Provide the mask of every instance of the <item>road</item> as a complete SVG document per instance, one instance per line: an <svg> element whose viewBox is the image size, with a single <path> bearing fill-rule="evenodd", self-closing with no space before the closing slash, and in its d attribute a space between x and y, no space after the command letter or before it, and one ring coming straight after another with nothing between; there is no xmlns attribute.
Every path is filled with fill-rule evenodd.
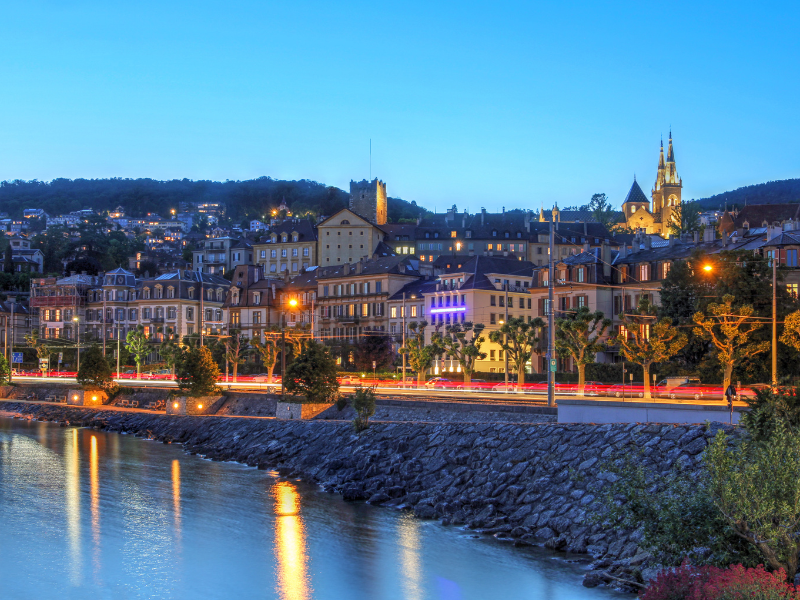
<svg viewBox="0 0 800 600"><path fill-rule="evenodd" d="M499 392L491 390L419 389L406 389L386 386L377 388L376 392L381 396L404 397L419 399L436 399L440 401L470 401L545 405L547 400L545 393L531 393ZM269 392L273 390L279 393L281 384L271 384L255 382L223 382L218 383L221 387L233 390ZM77 384L75 378L57 377L16 376L12 379L16 382L40 385L57 384ZM178 387L174 380L115 379L118 384L125 387ZM707 397L699 400L687 399L653 399L646 402L654 402L696 404L722 403L723 399ZM586 399L620 401L620 398L601 396L587 396ZM574 399L580 397L575 394L557 394L556 399ZM339 388L345 392L353 391L356 386L343 384ZM626 398L627 401L646 401L639 398Z"/></svg>

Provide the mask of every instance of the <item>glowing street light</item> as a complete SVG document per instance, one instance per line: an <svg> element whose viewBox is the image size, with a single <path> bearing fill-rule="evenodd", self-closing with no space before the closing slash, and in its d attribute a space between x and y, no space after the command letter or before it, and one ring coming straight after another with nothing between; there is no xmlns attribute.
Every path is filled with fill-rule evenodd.
<svg viewBox="0 0 800 600"><path fill-rule="evenodd" d="M703 270L707 272L711 272L713 269L712 265L708 264L707 264L703 266Z"/></svg>

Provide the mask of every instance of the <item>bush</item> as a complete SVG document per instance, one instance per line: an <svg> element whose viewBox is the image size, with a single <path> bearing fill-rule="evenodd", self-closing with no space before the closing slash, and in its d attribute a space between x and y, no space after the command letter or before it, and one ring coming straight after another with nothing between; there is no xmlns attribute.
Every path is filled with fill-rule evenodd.
<svg viewBox="0 0 800 600"><path fill-rule="evenodd" d="M4 355L0 355L0 385L4 385L8 384L10 375L10 369L7 361Z"/></svg>
<svg viewBox="0 0 800 600"><path fill-rule="evenodd" d="M376 401L374 387L364 387L358 386L351 399L352 406L356 413L354 421L354 425L356 432L361 432L369 427L369 419L375 412Z"/></svg>
<svg viewBox="0 0 800 600"><path fill-rule="evenodd" d="M335 398L338 392L337 370L335 361L331 356L325 346L311 340L287 367L285 377L285 388L288 393L304 396L306 401L310 403L323 403L328 402Z"/></svg>
<svg viewBox="0 0 800 600"><path fill-rule="evenodd" d="M340 412L346 408L348 401L348 400L347 396L340 395L337 399L335 403L336 408Z"/></svg>
<svg viewBox="0 0 800 600"><path fill-rule="evenodd" d="M711 566L697 567L685 563L676 569L661 572L640 596L642 600L791 600L800 599L800 591L796 586L786 583L785 571L779 570L772 573L767 572L762 565L749 569L739 565L721 568Z"/></svg>
<svg viewBox="0 0 800 600"><path fill-rule="evenodd" d="M180 390L192 396L214 395L220 391L216 384L220 376L219 369L208 348L203 345L189 350L182 355L177 362L176 377Z"/></svg>
<svg viewBox="0 0 800 600"><path fill-rule="evenodd" d="M115 385L112 379L112 370L102 351L97 345L93 345L81 355L80 367L75 378L79 384L85 387L99 389L109 392L111 392Z"/></svg>

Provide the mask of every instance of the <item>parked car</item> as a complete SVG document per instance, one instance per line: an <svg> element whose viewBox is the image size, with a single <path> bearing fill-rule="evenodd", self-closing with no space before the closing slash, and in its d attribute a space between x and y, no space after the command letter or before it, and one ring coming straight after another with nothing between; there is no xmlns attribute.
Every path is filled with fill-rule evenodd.
<svg viewBox="0 0 800 600"><path fill-rule="evenodd" d="M454 383L449 379L441 377L434 377L426 382L424 385L425 388L440 388L449 387Z"/></svg>

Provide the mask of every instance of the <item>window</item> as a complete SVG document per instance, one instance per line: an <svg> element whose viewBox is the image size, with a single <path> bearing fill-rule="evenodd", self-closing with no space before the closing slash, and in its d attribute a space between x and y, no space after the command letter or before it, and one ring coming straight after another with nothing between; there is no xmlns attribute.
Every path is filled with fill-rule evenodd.
<svg viewBox="0 0 800 600"><path fill-rule="evenodd" d="M496 296L494 295L490 295L490 306L496 306Z"/></svg>
<svg viewBox="0 0 800 600"><path fill-rule="evenodd" d="M287 257L287 248L286 250L285 248L281 250L281 257Z"/></svg>
<svg viewBox="0 0 800 600"><path fill-rule="evenodd" d="M261 250L260 253L260 258L262 258L262 259L266 257L266 250Z"/></svg>
<svg viewBox="0 0 800 600"><path fill-rule="evenodd" d="M192 321L194 318L194 309L191 307L187 307L186 312L186 319Z"/></svg>
<svg viewBox="0 0 800 600"><path fill-rule="evenodd" d="M397 307L391 307L390 312L391 319L392 318L397 318Z"/></svg>
<svg viewBox="0 0 800 600"><path fill-rule="evenodd" d="M410 316L413 317L417 317L417 305L411 305L410 310Z"/></svg>
<svg viewBox="0 0 800 600"><path fill-rule="evenodd" d="M174 292L174 287L168 287L167 290L167 298L170 299L171 299L175 297Z"/></svg>
<svg viewBox="0 0 800 600"><path fill-rule="evenodd" d="M640 267L640 275L639 280L642 281L649 281L650 265L648 264L641 264Z"/></svg>
<svg viewBox="0 0 800 600"><path fill-rule="evenodd" d="M667 277L670 271L671 267L671 263L669 262L664 262L662 265L662 274L663 278Z"/></svg>
<svg viewBox="0 0 800 600"><path fill-rule="evenodd" d="M793 267L797 267L797 249L787 249L786 252L786 266Z"/></svg>
<svg viewBox="0 0 800 600"><path fill-rule="evenodd" d="M307 247L303 248L303 255L304 257L308 257L309 255L309 249L310 248Z"/></svg>
<svg viewBox="0 0 800 600"><path fill-rule="evenodd" d="M575 297L576 305L576 307L579 308L586 306L586 297L582 295Z"/></svg>
<svg viewBox="0 0 800 600"><path fill-rule="evenodd" d="M378 281L377 283L376 281L376 293L378 293L378 294L382 293L382 282Z"/></svg>
<svg viewBox="0 0 800 600"><path fill-rule="evenodd" d="M581 283L585 281L585 269L580 267L577 271L577 281Z"/></svg>
<svg viewBox="0 0 800 600"><path fill-rule="evenodd" d="M177 311L175 307L168 307L167 312L167 318L170 319L175 319L177 315Z"/></svg>
<svg viewBox="0 0 800 600"><path fill-rule="evenodd" d="M292 251L292 255L293 257L297 257L299 254L298 255L298 250L297 248L293 248Z"/></svg>
<svg viewBox="0 0 800 600"><path fill-rule="evenodd" d="M369 315L369 304L367 303L362 303L361 312L361 316L364 317L368 317Z"/></svg>
<svg viewBox="0 0 800 600"><path fill-rule="evenodd" d="M494 350L490 350L489 357L490 360L494 361L496 356L496 351Z"/></svg>
<svg viewBox="0 0 800 600"><path fill-rule="evenodd" d="M798 284L788 284L786 285L788 293L794 298L798 298Z"/></svg>
<svg viewBox="0 0 800 600"><path fill-rule="evenodd" d="M494 313L490 313L490 323L491 325L495 325L496 323L496 314Z"/></svg>
<svg viewBox="0 0 800 600"><path fill-rule="evenodd" d="M143 298L146 299L150 299L150 289L149 287L145 287L143 290Z"/></svg>
<svg viewBox="0 0 800 600"><path fill-rule="evenodd" d="M455 231L451 231L451 233L450 237L452 238L456 238L457 236L457 232Z"/></svg>
<svg viewBox="0 0 800 600"><path fill-rule="evenodd" d="M271 258L277 258L277 251L276 249L272 249L270 254Z"/></svg>
<svg viewBox="0 0 800 600"><path fill-rule="evenodd" d="M505 300L504 296L499 296L499 305L500 307L504 307L505 305ZM511 306L510 304L509 306Z"/></svg>

